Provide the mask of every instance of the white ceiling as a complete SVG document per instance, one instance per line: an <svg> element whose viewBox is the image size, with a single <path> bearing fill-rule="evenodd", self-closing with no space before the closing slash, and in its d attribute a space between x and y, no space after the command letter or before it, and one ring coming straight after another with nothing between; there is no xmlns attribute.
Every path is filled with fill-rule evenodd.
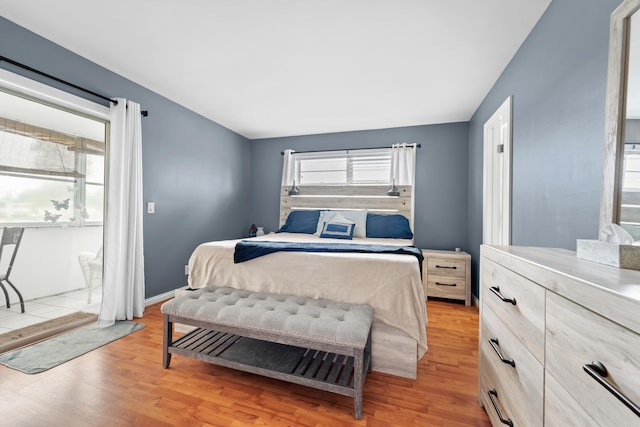
<svg viewBox="0 0 640 427"><path fill-rule="evenodd" d="M547 0L223 0L112 0L99 2L82 0L0 0L0 13L6 18L86 58L174 101L250 139L468 121L551 1ZM104 95L127 97L123 92Z"/></svg>

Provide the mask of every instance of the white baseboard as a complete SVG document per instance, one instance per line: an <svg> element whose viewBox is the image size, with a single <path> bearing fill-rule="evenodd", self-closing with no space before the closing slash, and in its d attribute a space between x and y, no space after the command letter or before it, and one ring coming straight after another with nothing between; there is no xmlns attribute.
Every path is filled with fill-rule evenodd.
<svg viewBox="0 0 640 427"><path fill-rule="evenodd" d="M154 298L170 299L170 298L183 296L189 288L187 284L187 286L182 287L164 294ZM182 333L185 334L197 328L195 326L187 325L179 323L173 323L174 332Z"/></svg>
<svg viewBox="0 0 640 427"><path fill-rule="evenodd" d="M472 305L478 307L479 307L480 303L479 299L474 295L472 295Z"/></svg>
<svg viewBox="0 0 640 427"><path fill-rule="evenodd" d="M156 296L145 299L145 307L173 298L175 295L175 290L173 290ZM189 287L187 286L177 289L185 289Z"/></svg>

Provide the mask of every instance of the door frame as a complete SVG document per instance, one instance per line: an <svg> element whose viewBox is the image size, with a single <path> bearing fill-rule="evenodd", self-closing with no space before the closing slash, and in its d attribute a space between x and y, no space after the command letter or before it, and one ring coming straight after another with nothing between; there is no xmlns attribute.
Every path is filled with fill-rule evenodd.
<svg viewBox="0 0 640 427"><path fill-rule="evenodd" d="M483 130L483 244L511 245L511 183L512 161L512 96L509 96L485 123ZM502 151L498 151L499 145L502 145ZM500 224L495 225L498 219Z"/></svg>

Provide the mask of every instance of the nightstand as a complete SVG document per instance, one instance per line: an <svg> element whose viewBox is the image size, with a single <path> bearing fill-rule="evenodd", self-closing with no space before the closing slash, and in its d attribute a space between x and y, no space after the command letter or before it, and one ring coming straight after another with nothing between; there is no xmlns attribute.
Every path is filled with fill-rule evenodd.
<svg viewBox="0 0 640 427"><path fill-rule="evenodd" d="M470 282L471 266L470 268L471 257L467 252L463 252L421 249L424 257L423 268L423 285L425 296L459 300L463 300L468 307L471 303L471 287Z"/></svg>

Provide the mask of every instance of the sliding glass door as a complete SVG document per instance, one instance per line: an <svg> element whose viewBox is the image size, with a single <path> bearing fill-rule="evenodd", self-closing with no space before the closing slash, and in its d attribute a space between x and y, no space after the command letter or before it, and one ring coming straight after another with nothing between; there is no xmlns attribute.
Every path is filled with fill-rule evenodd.
<svg viewBox="0 0 640 427"><path fill-rule="evenodd" d="M9 278L27 302L25 314L29 314L29 305L38 306L56 298L62 306L67 305L68 310L61 310L62 315L82 310L89 305L99 307L101 287L104 203L105 197L105 158L108 136L108 121L103 117L92 116L84 107L74 111L73 102L55 103L50 96L45 99L0 86L0 228L25 228ZM4 273L12 255L3 253L0 257L0 273ZM11 307L19 302L16 294L9 292ZM7 308L3 297L0 293L0 307Z"/></svg>

